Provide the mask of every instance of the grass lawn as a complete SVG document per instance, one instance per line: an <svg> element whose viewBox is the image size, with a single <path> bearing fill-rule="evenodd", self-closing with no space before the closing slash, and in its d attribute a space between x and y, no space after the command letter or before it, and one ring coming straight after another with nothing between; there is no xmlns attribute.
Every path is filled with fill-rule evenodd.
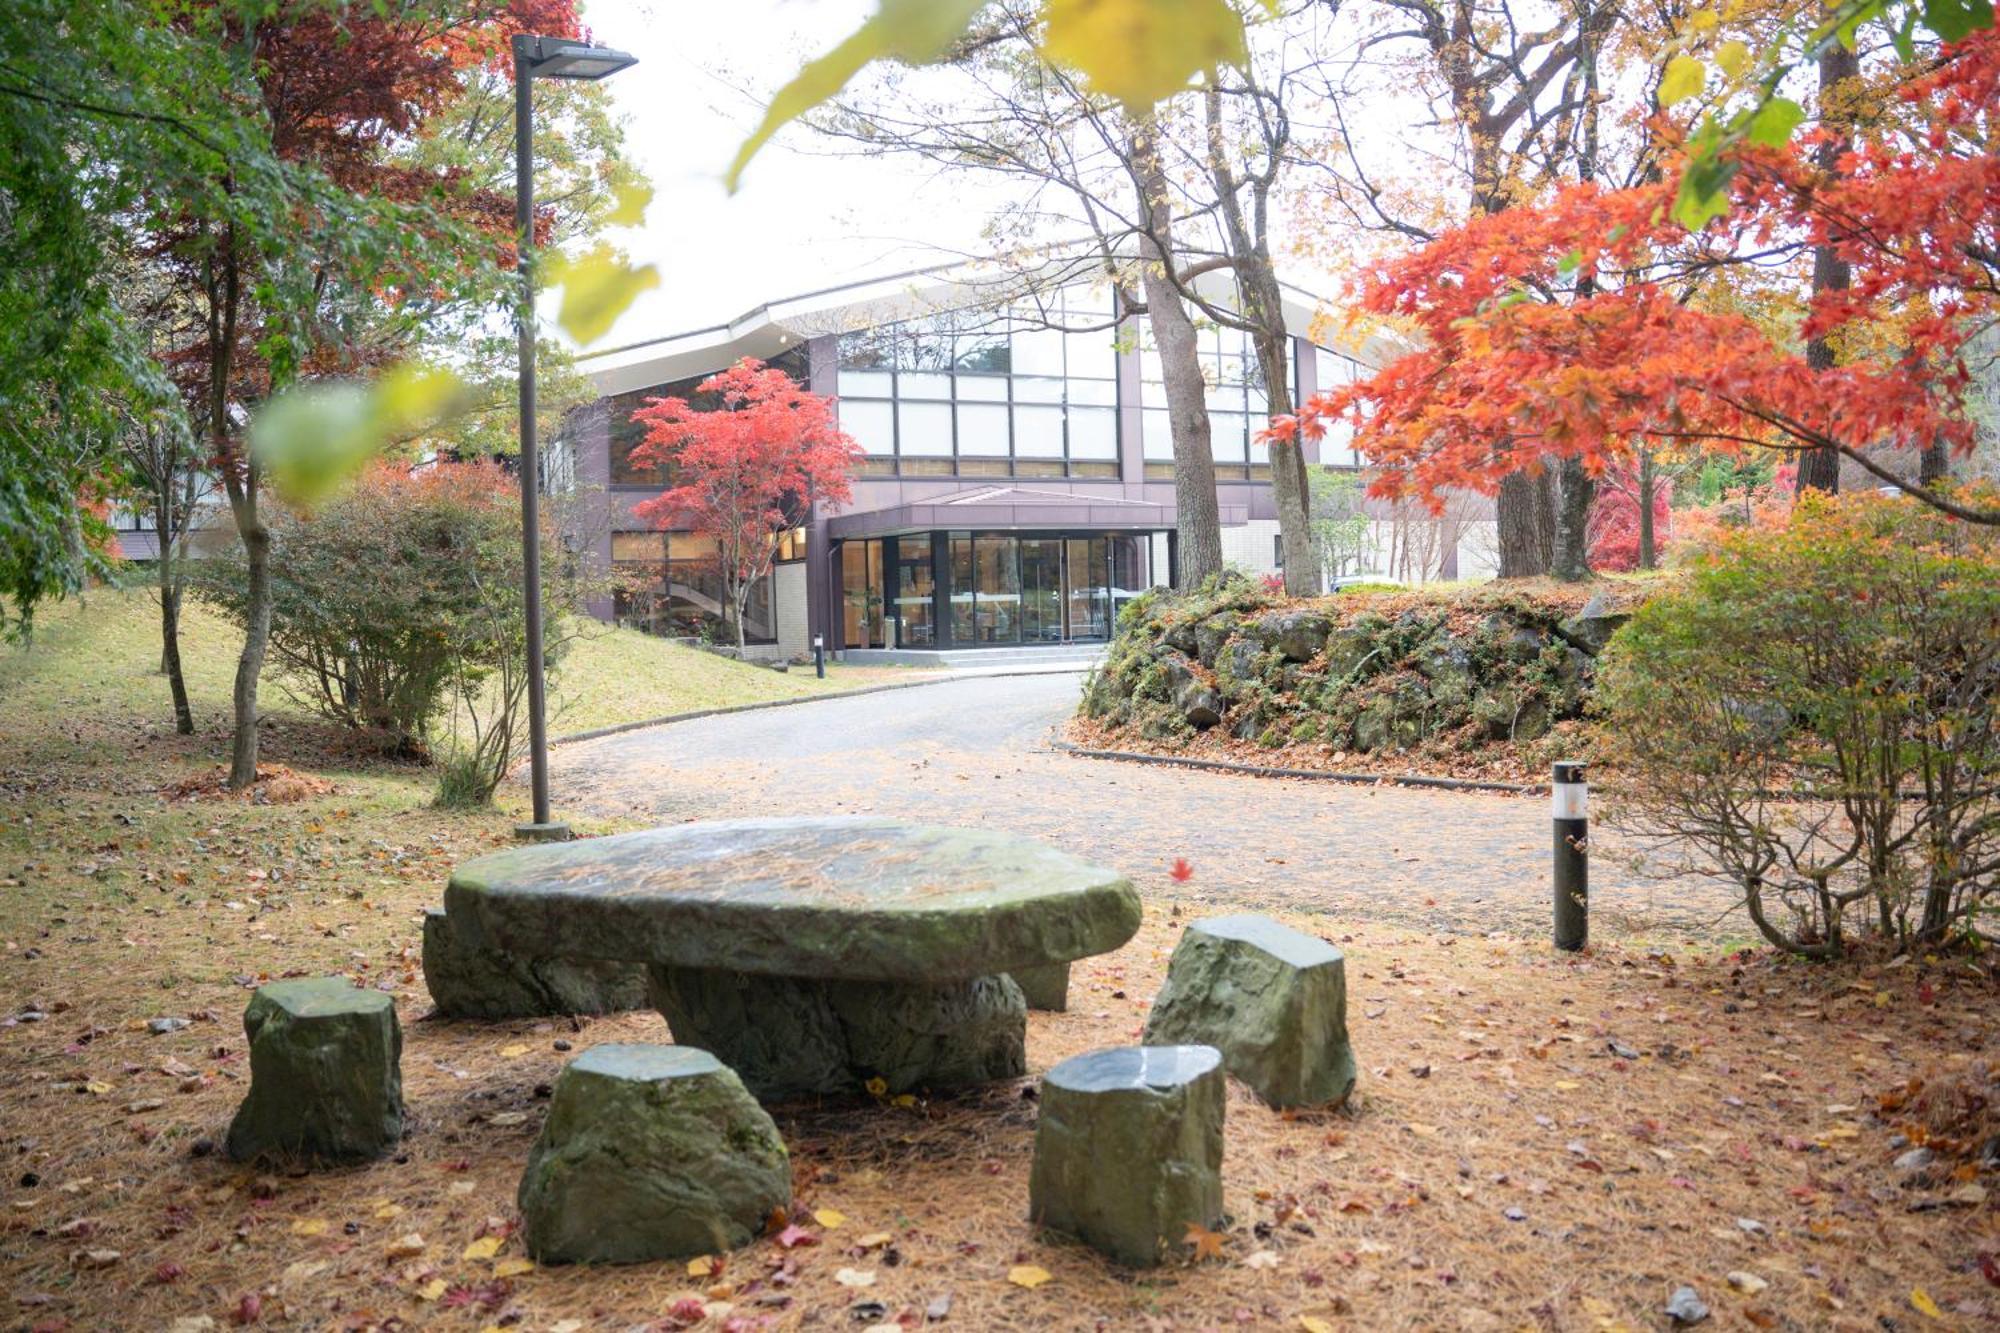
<svg viewBox="0 0 2000 1333"><path fill-rule="evenodd" d="M1036 1107L1032 1080L902 1106L857 1100L780 1109L806 1245L755 1244L697 1276L679 1262L597 1271L523 1265L513 1193L565 1054L605 1040L668 1041L657 1014L477 1024L436 1019L420 973L419 923L457 861L506 843L518 808L464 815L430 809L427 771L351 751L321 725L278 709L268 729L269 759L331 782L291 805L162 795L225 756L229 634L197 613L190 670L202 726L193 738L172 734L144 598L99 595L46 617L34 647L0 652L0 1123L10 1163L0 1188L0 1284L17 1328L205 1330L235 1324L323 1329L910 1328L948 1297L947 1329L1661 1329L1671 1291L1694 1286L1721 1329L1991 1328L2000 1226L1978 1148L1999 1126L1991 1103L1996 984L1965 960L1876 960L1836 971L1720 952L1673 958L1604 945L1579 958L1553 956L1539 939L1293 917L1343 945L1361 1084L1346 1110L1278 1115L1231 1086L1219 1255L1133 1274L1028 1226L1024 1213ZM411 1133L398 1156L363 1168L307 1173L232 1165L214 1151L249 1078L239 1017L253 987L272 977L339 973L397 998ZM1155 870L1139 875L1149 919L1132 943L1077 967L1069 1013L1030 1015L1030 1068L1137 1037L1180 928L1201 896ZM590 648L611 681L646 673L598 722L810 683L740 667L708 696L674 674L730 666L681 653L668 668L617 635ZM1893 1165L1915 1136L1936 1144L1937 1163L1915 1172ZM170 1015L192 1024L156 1037L146 1020Z"/></svg>

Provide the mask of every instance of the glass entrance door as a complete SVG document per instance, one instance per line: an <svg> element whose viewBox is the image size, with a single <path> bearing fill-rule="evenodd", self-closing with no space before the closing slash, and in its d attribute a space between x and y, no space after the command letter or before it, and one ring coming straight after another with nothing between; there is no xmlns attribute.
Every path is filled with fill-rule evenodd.
<svg viewBox="0 0 2000 1333"><path fill-rule="evenodd" d="M1066 637L1072 640L1109 638L1110 623L1111 583L1109 567L1109 540L1103 537L1070 539L1065 542L1064 579L1066 611Z"/></svg>

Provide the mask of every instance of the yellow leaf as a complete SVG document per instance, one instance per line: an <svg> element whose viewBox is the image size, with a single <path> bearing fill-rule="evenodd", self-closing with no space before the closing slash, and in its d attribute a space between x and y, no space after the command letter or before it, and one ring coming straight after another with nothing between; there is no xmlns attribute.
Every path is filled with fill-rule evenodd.
<svg viewBox="0 0 2000 1333"><path fill-rule="evenodd" d="M293 1222L290 1229L293 1235L312 1237L324 1234L328 1228L327 1222L321 1219L300 1219Z"/></svg>
<svg viewBox="0 0 2000 1333"><path fill-rule="evenodd" d="M486 1236L477 1239L466 1246L461 1257L466 1260L477 1260L490 1259L498 1253L503 1243L502 1237Z"/></svg>
<svg viewBox="0 0 2000 1333"><path fill-rule="evenodd" d="M536 1266L532 1261L524 1258L515 1257L502 1260L495 1265L493 1272L496 1278L510 1278L520 1276L534 1271Z"/></svg>
<svg viewBox="0 0 2000 1333"><path fill-rule="evenodd" d="M1689 55L1681 54L1674 57L1669 61L1661 79L1658 96L1662 107L1670 107L1681 101L1700 93L1705 83L1707 69L1701 61Z"/></svg>
<svg viewBox="0 0 2000 1333"><path fill-rule="evenodd" d="M713 1256L702 1256L688 1261L686 1268L687 1274L691 1277L706 1277L714 1274L716 1266Z"/></svg>
<svg viewBox="0 0 2000 1333"><path fill-rule="evenodd" d="M837 1210L830 1208L823 1208L814 1211L813 1217L820 1225L828 1229L833 1229L839 1227L847 1220L846 1216Z"/></svg>
<svg viewBox="0 0 2000 1333"><path fill-rule="evenodd" d="M609 225L632 227L639 226L643 221L645 212L654 195L653 187L643 179L635 179L616 188L614 192L614 207L606 216L605 220Z"/></svg>
<svg viewBox="0 0 2000 1333"><path fill-rule="evenodd" d="M1046 0L1044 53L1051 61L1078 70L1093 90L1115 98L1136 114L1144 115L1159 101L1187 87L1193 76L1224 64L1241 64L1246 57L1242 19L1224 0Z"/></svg>
<svg viewBox="0 0 2000 1333"><path fill-rule="evenodd" d="M874 1077L865 1081L864 1086L865 1090L872 1096L879 1098L886 1096L888 1086L885 1080L879 1077Z"/></svg>
<svg viewBox="0 0 2000 1333"><path fill-rule="evenodd" d="M434 1278L416 1289L417 1296L424 1301L435 1301L441 1297L449 1287L446 1280L442 1278Z"/></svg>
<svg viewBox="0 0 2000 1333"><path fill-rule="evenodd" d="M1027 1289L1034 1289L1052 1280L1052 1274L1042 1267L1035 1265L1017 1265L1009 1269L1008 1282Z"/></svg>
<svg viewBox="0 0 2000 1333"><path fill-rule="evenodd" d="M600 243L578 259L559 261L551 266L550 283L562 287L562 297L557 316L558 323L576 342L587 345L600 339L642 292L660 286L660 273L651 263L634 269L609 243Z"/></svg>
<svg viewBox="0 0 2000 1333"><path fill-rule="evenodd" d="M1714 11L1706 9L1696 9L1688 15L1688 21L1691 28L1697 32L1706 32L1716 27L1719 18Z"/></svg>
<svg viewBox="0 0 2000 1333"><path fill-rule="evenodd" d="M1750 65L1751 54L1747 44L1738 40L1731 40L1720 45L1715 52L1715 59L1718 66L1731 78L1740 78Z"/></svg>
<svg viewBox="0 0 2000 1333"><path fill-rule="evenodd" d="M861 1236L856 1243L863 1248L875 1248L889 1244L893 1238L890 1232L876 1232Z"/></svg>
<svg viewBox="0 0 2000 1333"><path fill-rule="evenodd" d="M1582 1085L1578 1082L1570 1080L1558 1080L1553 1085L1556 1090L1565 1092L1577 1090Z"/></svg>
<svg viewBox="0 0 2000 1333"><path fill-rule="evenodd" d="M375 1210L374 1217L379 1220L391 1220L402 1215L405 1210L402 1206L391 1203L387 1203Z"/></svg>
<svg viewBox="0 0 2000 1333"><path fill-rule="evenodd" d="M1334 1333L1334 1326L1327 1320L1308 1315L1302 1315L1299 1320L1300 1327L1307 1333Z"/></svg>
<svg viewBox="0 0 2000 1333"><path fill-rule="evenodd" d="M807 63L794 78L774 95L761 122L739 149L726 174L726 189L734 193L744 167L779 128L832 98L865 66L875 60L890 59L924 65L943 57L983 5L985 0L879 0L877 12L831 51Z"/></svg>
<svg viewBox="0 0 2000 1333"><path fill-rule="evenodd" d="M1945 1318L1944 1314L1924 1289L1919 1287L1912 1289L1909 1299L1911 1306L1928 1318L1941 1320Z"/></svg>
<svg viewBox="0 0 2000 1333"><path fill-rule="evenodd" d="M511 1044L502 1048L500 1054L505 1058L513 1059L527 1054L530 1048L524 1044Z"/></svg>
<svg viewBox="0 0 2000 1333"><path fill-rule="evenodd" d="M91 1081L84 1084L85 1091L93 1095L101 1096L110 1093L113 1089L112 1085L101 1081Z"/></svg>

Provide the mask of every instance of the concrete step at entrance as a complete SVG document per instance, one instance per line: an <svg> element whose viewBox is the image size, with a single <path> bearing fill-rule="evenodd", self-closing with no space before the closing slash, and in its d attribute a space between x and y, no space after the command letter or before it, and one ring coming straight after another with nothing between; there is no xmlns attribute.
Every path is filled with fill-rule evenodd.
<svg viewBox="0 0 2000 1333"><path fill-rule="evenodd" d="M844 660L854 664L888 664L937 667L955 669L1029 667L1083 669L1102 659L1106 645L1082 644L939 650L903 649L845 649Z"/></svg>

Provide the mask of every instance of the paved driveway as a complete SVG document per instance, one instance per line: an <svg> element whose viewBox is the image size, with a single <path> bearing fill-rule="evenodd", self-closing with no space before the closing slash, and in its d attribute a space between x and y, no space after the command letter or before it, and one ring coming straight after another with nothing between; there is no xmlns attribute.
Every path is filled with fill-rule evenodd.
<svg viewBox="0 0 2000 1333"><path fill-rule="evenodd" d="M1015 830L1125 870L1156 900L1271 907L1393 920L1440 929L1547 933L1549 921L1550 816L1544 799L1252 777L1076 758L1049 749L1050 735L1075 706L1080 676L981 677L697 720L558 747L553 758L558 808L662 822L768 814L866 813ZM1615 843L1602 834L1594 853L1593 928L1598 934L1643 935L1669 944L1686 936L1712 936L1726 900L1706 885L1656 882L1624 866ZM1191 879L1176 883L1168 869L1182 856L1194 867Z"/></svg>

